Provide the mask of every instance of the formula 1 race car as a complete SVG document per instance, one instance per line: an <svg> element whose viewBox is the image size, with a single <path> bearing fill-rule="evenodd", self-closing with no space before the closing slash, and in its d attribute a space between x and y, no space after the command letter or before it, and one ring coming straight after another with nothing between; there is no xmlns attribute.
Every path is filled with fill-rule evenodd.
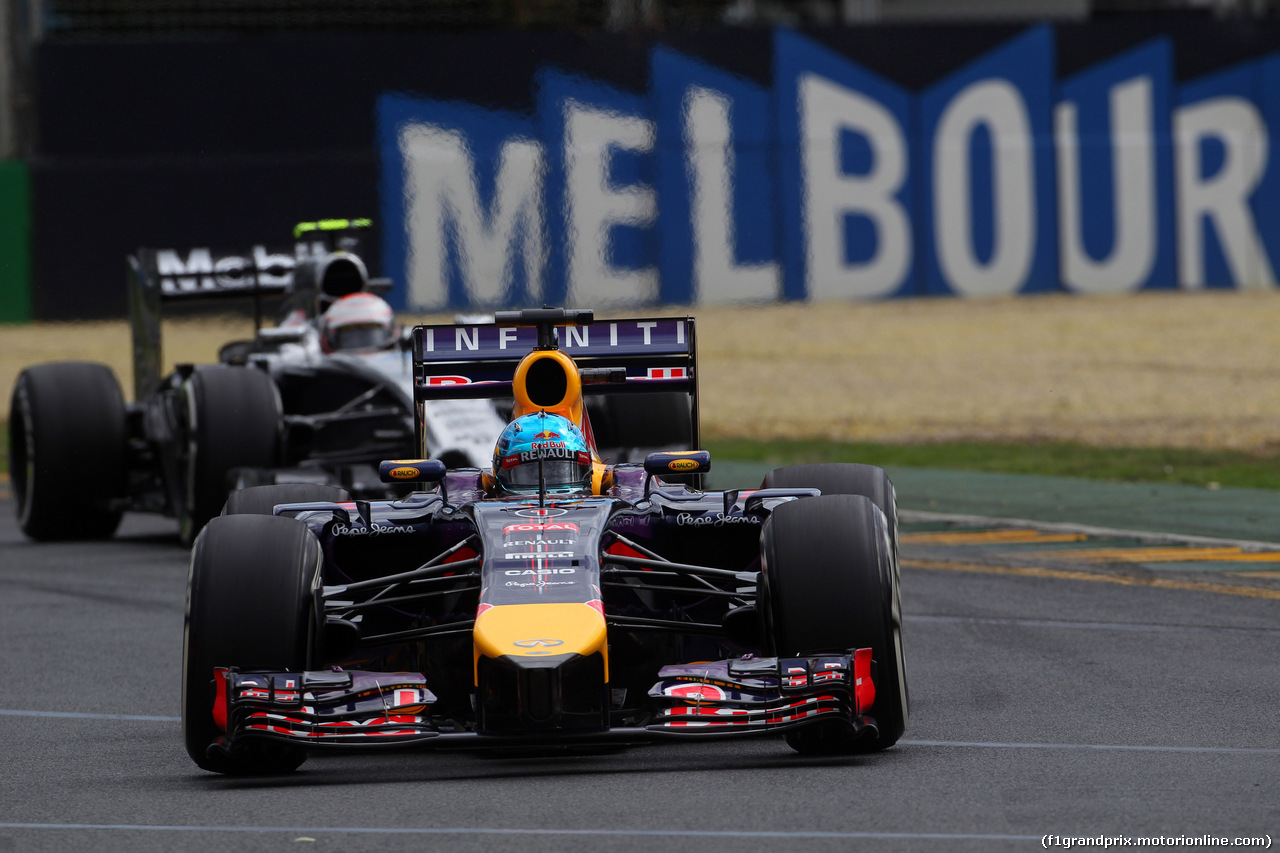
<svg viewBox="0 0 1280 853"><path fill-rule="evenodd" d="M126 404L117 378L106 365L76 362L42 364L23 371L14 387L10 420L10 468L21 529L35 540L111 537L125 510L156 512L177 518L186 544L222 508L229 487L237 483L314 482L336 484L359 497L385 497L392 493L377 478L377 462L388 457L416 453L411 367L407 339L400 337L389 306L375 295L390 288L387 279L371 279L357 249L368 220L328 220L299 225L289 250L269 251L261 245L241 254L218 254L204 247L187 251L141 249L129 259L129 293L136 403ZM168 377L161 377L161 305L248 298L254 301L256 337L222 346L218 365L180 365ZM428 452L464 465L486 462L494 434L505 422L490 403L461 401L429 407L422 413L431 432ZM67 523L64 494L74 481L79 505L74 525ZM275 327L262 328L263 303L278 307L281 320Z"/></svg>
<svg viewBox="0 0 1280 853"><path fill-rule="evenodd" d="M824 464L775 469L758 489L707 491L666 479L676 474L698 478L711 467L707 451L652 452L642 463L605 464L599 457L583 397L602 391L687 394L694 403L692 446L697 446L695 321L687 317L595 322L590 311L541 309L499 313L494 324L416 327L411 334L418 401L512 397L513 417L497 438L492 467L451 469L431 458L384 461L381 477L418 488L400 501L350 501L326 486L261 486L234 491L195 543L191 558L185 631L182 711L185 746L198 767L222 773L278 773L296 769L311 748L390 745L471 748L624 746L664 738L778 735L803 754L881 751L897 742L909 719L902 643L895 496L883 470L863 464Z"/></svg>

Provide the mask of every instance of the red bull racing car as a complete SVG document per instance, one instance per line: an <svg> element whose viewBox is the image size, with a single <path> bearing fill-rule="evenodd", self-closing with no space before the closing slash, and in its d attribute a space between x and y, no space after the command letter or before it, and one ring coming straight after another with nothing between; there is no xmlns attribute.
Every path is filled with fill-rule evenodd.
<svg viewBox="0 0 1280 853"><path fill-rule="evenodd" d="M711 463L705 450L653 452L641 463L612 464L598 454L583 397L596 393L687 393L694 413L688 447L698 448L695 324L691 317L597 321L589 310L539 309L499 313L492 324L417 327L412 333L416 405L443 399L514 398L513 418L497 438L492 467L448 469L437 459L392 460L380 466L385 481L416 484L403 500L351 501L335 487L261 486L237 491L194 543L184 639L183 728L186 748L197 766L222 773L277 773L295 769L312 749L371 746L489 747L630 745L660 739L777 735L803 754L881 751L897 742L908 721L893 486L880 468L845 463L774 469L759 488L706 492L697 487Z"/></svg>

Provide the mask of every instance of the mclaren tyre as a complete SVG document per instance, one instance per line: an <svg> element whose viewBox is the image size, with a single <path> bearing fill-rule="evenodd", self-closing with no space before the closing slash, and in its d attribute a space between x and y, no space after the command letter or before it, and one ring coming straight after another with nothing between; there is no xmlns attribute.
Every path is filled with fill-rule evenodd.
<svg viewBox="0 0 1280 853"><path fill-rule="evenodd" d="M214 667L229 666L275 670L301 671L307 668L312 631L312 602L322 557L319 543L304 524L291 518L259 515L236 515L213 519L196 540L190 566L184 639L182 716L184 741L190 757L203 769L227 774L272 774L292 771L306 759L303 749L267 741L246 741L231 755L214 745L221 733L213 718L215 694Z"/></svg>
<svg viewBox="0 0 1280 853"><path fill-rule="evenodd" d="M185 404L184 485L178 513L182 539L189 544L208 521L219 513L227 498L229 474L236 468L269 468L277 464L282 420L279 397L274 383L266 373L252 368L218 366L195 371L183 387Z"/></svg>
<svg viewBox="0 0 1280 853"><path fill-rule="evenodd" d="M26 369L18 377L11 401L9 425L9 469L20 526L26 535L37 540L108 539L119 525L127 495L127 450L125 406L118 381L108 366L92 363L68 362L39 365Z"/></svg>
<svg viewBox="0 0 1280 853"><path fill-rule="evenodd" d="M773 511L762 532L763 584L765 632L775 655L801 656L871 647L875 664L876 699L870 713L877 722L878 734L865 733L855 739L845 723L813 726L788 733L787 743L806 755L880 751L895 744L905 729L908 717L908 698L900 631L901 617L896 566L885 515L868 497L849 495L827 495L784 504Z"/></svg>

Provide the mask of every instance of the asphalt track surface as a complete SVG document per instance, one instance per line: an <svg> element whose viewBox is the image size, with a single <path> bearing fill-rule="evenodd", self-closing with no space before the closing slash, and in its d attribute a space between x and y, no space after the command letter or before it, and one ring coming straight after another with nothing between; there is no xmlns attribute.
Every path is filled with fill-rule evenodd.
<svg viewBox="0 0 1280 853"><path fill-rule="evenodd" d="M1148 540L1057 538L1053 531L946 524L930 517L904 527L904 632L913 711L908 733L896 748L875 756L817 760L798 757L778 740L668 744L603 755L509 756L427 752L315 756L295 775L261 781L224 778L195 769L183 751L179 726L180 655L187 558L165 520L132 515L111 543L36 545L16 531L11 501L0 504L0 850L248 850L651 851L1030 850L1046 836L1280 836L1280 593L1266 576L1275 563L1195 573L1196 559L1167 564ZM1144 562L1105 556L1146 547ZM1098 547L1102 560L1080 555Z"/></svg>

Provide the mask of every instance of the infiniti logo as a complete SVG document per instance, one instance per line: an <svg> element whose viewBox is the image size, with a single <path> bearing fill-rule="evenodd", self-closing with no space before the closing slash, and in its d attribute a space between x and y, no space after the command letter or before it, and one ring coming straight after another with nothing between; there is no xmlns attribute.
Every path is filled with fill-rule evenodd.
<svg viewBox="0 0 1280 853"><path fill-rule="evenodd" d="M558 639L525 639L527 640L514 641L514 645L525 648L532 648L542 646L546 646L550 647L563 645L563 641Z"/></svg>

